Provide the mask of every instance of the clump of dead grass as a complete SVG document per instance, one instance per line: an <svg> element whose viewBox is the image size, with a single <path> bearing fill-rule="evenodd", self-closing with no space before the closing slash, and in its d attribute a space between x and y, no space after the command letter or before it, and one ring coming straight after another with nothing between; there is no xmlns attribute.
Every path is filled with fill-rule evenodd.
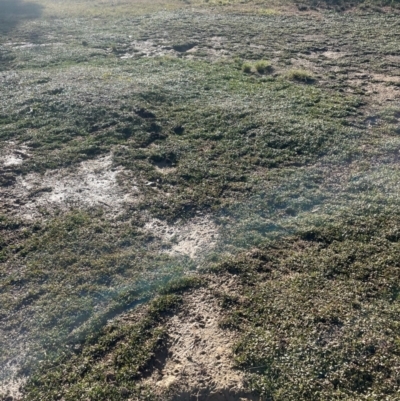
<svg viewBox="0 0 400 401"><path fill-rule="evenodd" d="M261 61L256 62L254 67L258 73L263 74L272 72L273 68L272 69L272 65L269 61L263 60L259 60Z"/></svg>
<svg viewBox="0 0 400 401"><path fill-rule="evenodd" d="M243 72L248 74L252 72L252 65L249 63L243 63L242 68L242 70Z"/></svg>
<svg viewBox="0 0 400 401"><path fill-rule="evenodd" d="M272 63L266 60L261 60L254 63L252 63L246 62L242 64L242 71L247 74L254 72L254 73L263 74L271 73L273 70Z"/></svg>
<svg viewBox="0 0 400 401"><path fill-rule="evenodd" d="M294 69L287 72L287 78L293 81L308 83L311 83L315 81L315 76L311 72L304 69Z"/></svg>

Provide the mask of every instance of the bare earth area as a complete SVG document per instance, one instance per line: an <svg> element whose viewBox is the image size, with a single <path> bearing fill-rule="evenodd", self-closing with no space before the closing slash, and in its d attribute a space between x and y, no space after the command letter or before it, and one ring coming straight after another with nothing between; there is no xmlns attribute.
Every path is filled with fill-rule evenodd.
<svg viewBox="0 0 400 401"><path fill-rule="evenodd" d="M186 296L182 310L167 322L168 345L161 355L156 356L155 368L151 376L143 381L143 384L157 389L160 399L169 399L179 401L205 400L216 401L243 401L258 400L245 390L245 377L243 372L233 368L233 360L232 347L236 337L234 333L220 329L219 322L223 315L214 293L223 290L232 292L237 284L234 279L224 281L212 284L209 288L197 290Z"/></svg>
<svg viewBox="0 0 400 401"><path fill-rule="evenodd" d="M170 248L164 251L172 256L181 256L186 255L193 259L207 255L216 245L219 235L217 225L208 217L196 217L186 222L177 222L171 225L157 219L154 219L144 225L145 230L152 232L160 240L166 244L170 244Z"/></svg>
<svg viewBox="0 0 400 401"><path fill-rule="evenodd" d="M129 186L123 188L118 181L118 177L125 175L122 168L112 168L112 156L106 156L101 158L83 162L76 167L59 170L49 171L42 175L35 173L31 173L24 176L18 176L14 185L1 189L1 197L6 200L11 200L14 204L6 203L2 205L6 209L13 209L16 214L26 219L36 219L42 217L44 212L65 211L75 207L92 207L99 206L108 208L114 214L119 212L124 204L135 202L140 194L133 179L129 177ZM14 155L5 156L4 164L12 162L16 163L21 160Z"/></svg>
<svg viewBox="0 0 400 401"><path fill-rule="evenodd" d="M7 394L10 400L19 399L23 396L21 391L27 380L24 378L18 377L18 365L14 366L9 365L5 367L9 373L9 378L0 384L0 394Z"/></svg>

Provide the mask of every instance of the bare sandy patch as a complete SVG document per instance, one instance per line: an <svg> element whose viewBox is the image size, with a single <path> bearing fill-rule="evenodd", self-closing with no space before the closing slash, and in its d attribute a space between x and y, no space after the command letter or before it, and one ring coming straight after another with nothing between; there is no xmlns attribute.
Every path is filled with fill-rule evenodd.
<svg viewBox="0 0 400 401"><path fill-rule="evenodd" d="M343 52L337 51L326 51L321 54L327 58L332 59L334 60L339 59L346 56L348 54Z"/></svg>
<svg viewBox="0 0 400 401"><path fill-rule="evenodd" d="M6 375L6 379L0 382L0 399L4 399L1 397L3 396L5 400L11 400L9 401L21 399L22 394L21 391L22 387L26 384L27 379L22 377L18 377L18 371L19 365L14 363L8 363L7 365L2 367L3 371L2 373Z"/></svg>
<svg viewBox="0 0 400 401"><path fill-rule="evenodd" d="M156 170L162 174L166 175L175 173L177 170L177 168L175 167L161 167L155 166Z"/></svg>
<svg viewBox="0 0 400 401"><path fill-rule="evenodd" d="M145 224L144 228L152 233L164 244L170 248L164 251L172 256L188 256L194 259L206 254L216 246L219 235L217 225L208 217L199 216L194 218L187 222L183 223L178 222L174 225L170 225L162 220L154 219Z"/></svg>
<svg viewBox="0 0 400 401"><path fill-rule="evenodd" d="M0 385L0 395L4 394L4 400L7 401L19 400L22 396L21 390L24 385L25 385L27 380L25 379L20 378L18 379L14 379L1 384Z"/></svg>
<svg viewBox="0 0 400 401"><path fill-rule="evenodd" d="M3 159L2 160L3 166L7 167L12 166L19 165L23 163L23 159L20 156L16 155L11 155L7 156Z"/></svg>
<svg viewBox="0 0 400 401"><path fill-rule="evenodd" d="M358 86L362 86L366 90L366 94L370 99L369 104L374 105L378 104L380 105L393 101L400 99L400 87L390 85L390 83L394 81L382 80L362 80L356 79L351 81Z"/></svg>
<svg viewBox="0 0 400 401"><path fill-rule="evenodd" d="M382 82L386 83L390 85L395 85L400 84L400 76L389 75L379 74L372 74L372 78L373 82Z"/></svg>
<svg viewBox="0 0 400 401"><path fill-rule="evenodd" d="M153 41L149 40L143 41L132 41L126 48L117 50L120 54L120 59L126 59L144 57L160 57L164 56L169 57L178 57L183 54L190 58L201 55L203 57L207 57L213 59L223 58L229 56L229 52L221 47L221 42L212 38L211 38L207 46L200 46L194 43L190 43L178 45L171 44L168 40ZM110 51L114 51L111 48Z"/></svg>
<svg viewBox="0 0 400 401"><path fill-rule="evenodd" d="M309 70L313 72L317 72L318 71L318 67L316 64L316 60L304 58L292 58L291 60L291 64L290 69L296 68Z"/></svg>
<svg viewBox="0 0 400 401"><path fill-rule="evenodd" d="M125 49L125 53L119 58L123 59L127 59L137 57L146 57L171 56L176 56L177 52L170 46L165 42L156 42L149 40L144 41L132 41L129 46Z"/></svg>
<svg viewBox="0 0 400 401"><path fill-rule="evenodd" d="M216 48L212 47L204 47L196 46L186 52L187 55L188 53L188 58L194 58L200 54L201 56L205 56L210 59L215 59L226 58L229 56L229 52L217 46Z"/></svg>
<svg viewBox="0 0 400 401"><path fill-rule="evenodd" d="M219 281L207 289L197 290L185 297L184 305L181 312L171 318L167 324L169 338L167 348L162 355L158 355L154 369L150 377L143 380L143 384L151 386L160 397L160 399L169 399L178 401L195 400L225 401L256 400L245 388L245 378L244 373L234 368L232 349L235 339L235 333L220 328L219 322L222 317L222 312L215 297L212 292L225 286ZM236 286L232 278L227 286Z"/></svg>
<svg viewBox="0 0 400 401"><path fill-rule="evenodd" d="M372 97L375 102L382 104L386 102L400 99L400 88L396 87L392 87L379 83L373 83L368 86L368 94Z"/></svg>
<svg viewBox="0 0 400 401"><path fill-rule="evenodd" d="M400 56L396 55L387 55L385 58L390 61L394 63L400 63Z"/></svg>
<svg viewBox="0 0 400 401"><path fill-rule="evenodd" d="M118 212L125 203L134 202L138 199L138 190L131 176L128 180L120 180L121 176L129 174L120 167L114 168L112 164L112 158L110 155L98 159L85 161L74 167L46 172L45 174L32 173L25 176L18 176L14 185L9 189L4 189L3 197L13 202L18 214L26 218L34 218L40 216L44 208L48 212L56 210L66 210L72 207L88 207L99 206L106 207L112 212ZM121 182L127 183L121 186Z"/></svg>
<svg viewBox="0 0 400 401"><path fill-rule="evenodd" d="M52 47L56 46L58 47L65 46L65 43L47 43L37 44L29 42L10 42L3 44L6 46L13 47L11 48L19 50L24 49L34 49L39 48Z"/></svg>
<svg viewBox="0 0 400 401"><path fill-rule="evenodd" d="M0 152L0 167L11 167L21 165L24 161L24 160L29 158L30 156L27 146L21 145L17 145L11 141L6 143L6 145Z"/></svg>

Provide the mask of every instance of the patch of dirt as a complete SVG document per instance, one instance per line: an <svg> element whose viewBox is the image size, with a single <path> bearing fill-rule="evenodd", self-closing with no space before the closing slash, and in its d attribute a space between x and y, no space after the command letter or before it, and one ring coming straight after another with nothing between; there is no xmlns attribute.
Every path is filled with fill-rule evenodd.
<svg viewBox="0 0 400 401"><path fill-rule="evenodd" d="M177 168L173 167L162 167L156 166L156 170L162 174L168 175L166 174L172 174L176 172L177 170Z"/></svg>
<svg viewBox="0 0 400 401"><path fill-rule="evenodd" d="M194 218L189 221L182 224L178 222L174 225L170 225L163 221L157 219L153 219L145 224L144 228L158 238L161 242L170 247L165 252L173 256L188 256L195 259L207 253L216 246L219 235L217 225L208 217L199 216Z"/></svg>
<svg viewBox="0 0 400 401"><path fill-rule="evenodd" d="M18 155L8 155L1 159L2 164L6 167L19 165L23 163L23 159Z"/></svg>
<svg viewBox="0 0 400 401"><path fill-rule="evenodd" d="M61 46L65 46L65 44L63 43L49 43L37 44L29 42L7 42L3 44L5 45L4 46L10 47L14 49L24 49L41 48L46 47Z"/></svg>
<svg viewBox="0 0 400 401"><path fill-rule="evenodd" d="M392 55L387 55L385 58L390 61L394 63L400 63L400 56Z"/></svg>
<svg viewBox="0 0 400 401"><path fill-rule="evenodd" d="M305 58L293 58L289 60L293 63L291 64L291 68L302 68L307 69L313 71L315 71L316 67L315 63L312 61L308 60Z"/></svg>
<svg viewBox="0 0 400 401"><path fill-rule="evenodd" d="M5 142L1 150L0 148L0 186L9 186L15 183L16 179L16 171L24 162L26 158L27 160L30 156L28 149L28 147L21 145L18 146L15 142L9 141Z"/></svg>
<svg viewBox="0 0 400 401"><path fill-rule="evenodd" d="M120 58L122 59L126 59L138 57L152 57L165 56L167 55L172 56L176 56L177 52L171 46L166 43L160 42L156 42L149 40L144 41L132 41L129 46L124 49L120 49L120 53L123 53Z"/></svg>
<svg viewBox="0 0 400 401"><path fill-rule="evenodd" d="M196 46L185 52L189 55L186 57L190 59L195 58L195 57L200 55L202 57L206 56L206 57L210 59L214 59L227 58L230 54L229 52L219 47L215 48L211 47L207 48L208 47L202 47Z"/></svg>
<svg viewBox="0 0 400 401"><path fill-rule="evenodd" d="M27 380L26 378L17 377L18 365L13 364L9 363L1 368L4 369L4 373L7 374L6 379L0 383L0 399L4 399L1 397L3 396L5 400L9 399L10 400L16 400L20 399L22 395L21 390L25 384Z"/></svg>
<svg viewBox="0 0 400 401"><path fill-rule="evenodd" d="M119 167L112 168L112 156L108 156L83 162L79 166L53 171L49 171L42 175L35 173L31 173L25 176L18 176L14 185L2 189L0 194L2 199L7 200L3 207L15 212L24 218L33 219L42 215L43 210L50 212L57 210L66 210L74 206L92 207L97 206L106 207L112 212L118 212L124 204L135 202L138 198L139 192L132 178L121 180L121 176L129 174Z"/></svg>
<svg viewBox="0 0 400 401"><path fill-rule="evenodd" d="M375 109L377 105L381 106L400 98L400 76L393 75L393 71L389 74L372 74L368 71L358 70L357 72L349 71L347 78L347 92L352 93L361 89L364 91L368 104ZM310 57L296 58L292 58L290 68L301 68L326 77L328 70L317 61L320 54L333 61L349 56L349 54L344 52L330 51L326 51L322 53L312 53ZM337 65L332 64L330 68L330 72L340 72L341 68ZM323 81L325 77L320 80Z"/></svg>
<svg viewBox="0 0 400 401"><path fill-rule="evenodd" d="M331 59L336 60L346 56L347 54L348 53L337 51L326 51L322 53L322 55L329 59Z"/></svg>
<svg viewBox="0 0 400 401"><path fill-rule="evenodd" d="M162 56L179 57L186 54L189 59L199 55L208 57L214 59L223 58L229 56L229 52L223 49L221 44L221 42L212 37L207 46L199 46L195 43L173 44L165 40L155 42L150 40L142 41L134 41L124 48L111 49L110 51L119 53L121 59L126 59L144 57L158 57Z"/></svg>
<svg viewBox="0 0 400 401"><path fill-rule="evenodd" d="M30 157L28 147L23 145L18 146L13 142L9 141L6 145L5 148L1 149L0 156L0 167L6 168L16 166L22 164L24 160Z"/></svg>
<svg viewBox="0 0 400 401"><path fill-rule="evenodd" d="M160 399L178 401L206 400L213 401L232 401L259 400L248 392L245 387L245 377L244 373L234 368L232 351L232 347L235 341L235 333L220 328L219 322L222 317L222 312L217 300L213 294L216 290L220 291L229 288L236 288L235 280L231 278L225 282L218 280L208 288L197 290L185 297L184 305L181 312L171 318L167 324L169 338L167 348L162 355L157 355L152 375L143 380L143 384L150 386L159 395Z"/></svg>
<svg viewBox="0 0 400 401"><path fill-rule="evenodd" d="M375 75L373 80L355 79L351 81L351 83L364 88L366 95L370 98L368 103L376 107L377 104L381 105L386 103L400 99L400 87L391 85L391 83L395 83L397 82L390 77L381 76L384 79L377 79Z"/></svg>
<svg viewBox="0 0 400 401"><path fill-rule="evenodd" d="M385 82L389 84L400 84L400 76L396 76L379 74L372 74L372 78L374 82Z"/></svg>

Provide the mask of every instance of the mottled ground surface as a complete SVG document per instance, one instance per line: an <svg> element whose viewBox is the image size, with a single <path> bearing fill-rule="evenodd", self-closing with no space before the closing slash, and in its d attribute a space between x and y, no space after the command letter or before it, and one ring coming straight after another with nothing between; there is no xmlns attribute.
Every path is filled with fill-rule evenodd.
<svg viewBox="0 0 400 401"><path fill-rule="evenodd" d="M0 1L0 396L6 400L290 400L398 400L400 361L399 335L399 223L400 81L399 19L397 3L373 2L202 1L76 0L62 3L55 0Z"/></svg>

